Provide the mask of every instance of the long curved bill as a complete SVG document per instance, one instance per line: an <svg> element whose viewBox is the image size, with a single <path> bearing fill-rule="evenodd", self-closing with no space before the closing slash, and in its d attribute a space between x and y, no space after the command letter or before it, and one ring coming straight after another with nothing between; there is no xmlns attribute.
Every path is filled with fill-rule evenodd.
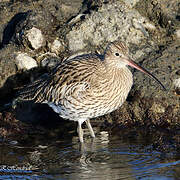
<svg viewBox="0 0 180 180"><path fill-rule="evenodd" d="M163 89L166 90L166 89L162 83L152 74L142 67L140 66L130 59L126 60L128 61L128 65L136 69L137 69L142 72L148 75L158 82Z"/></svg>

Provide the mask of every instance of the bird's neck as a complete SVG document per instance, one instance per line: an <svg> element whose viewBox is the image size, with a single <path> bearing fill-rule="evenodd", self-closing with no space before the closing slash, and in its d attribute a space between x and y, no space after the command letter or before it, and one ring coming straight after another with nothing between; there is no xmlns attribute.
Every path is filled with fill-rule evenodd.
<svg viewBox="0 0 180 180"><path fill-rule="evenodd" d="M103 75L107 78L105 79L109 79L108 82L109 80L109 85L113 85L114 86L119 87L120 91L122 89L126 89L127 93L129 92L131 88L133 83L133 79L131 71L129 70L127 66L120 67L114 66L106 66L106 74Z"/></svg>
<svg viewBox="0 0 180 180"><path fill-rule="evenodd" d="M97 69L94 74L95 78L94 78L90 81L93 81L96 85L97 83L101 85L102 91L104 88L108 88L108 86L114 89L115 88L119 88L119 90L124 89L126 89L127 94L131 88L133 83L133 79L131 71L129 70L127 66L124 66L120 67L116 66L111 63L107 62L106 59L105 59Z"/></svg>
<svg viewBox="0 0 180 180"><path fill-rule="evenodd" d="M132 79L132 74L130 70L129 70L127 66L118 67L114 66L107 66L106 69L106 74L107 74L109 78L110 76L112 80L119 80L123 79L124 80L128 80Z"/></svg>
<svg viewBox="0 0 180 180"><path fill-rule="evenodd" d="M121 68L109 67L104 68L107 70L103 71L101 76L96 76L96 77L93 90L93 95L96 96L101 99L102 98L104 103L111 106L111 108L107 111L110 112L116 109L121 106L126 99L131 88L133 83L133 80L131 71L126 67Z"/></svg>

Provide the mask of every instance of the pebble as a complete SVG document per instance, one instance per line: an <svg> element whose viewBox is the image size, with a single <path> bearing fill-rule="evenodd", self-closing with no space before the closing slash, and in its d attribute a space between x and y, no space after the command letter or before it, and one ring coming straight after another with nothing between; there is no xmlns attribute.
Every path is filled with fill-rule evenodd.
<svg viewBox="0 0 180 180"><path fill-rule="evenodd" d="M27 35L26 35L32 47L32 48L37 49L38 49L43 46L45 45L45 40L43 35L41 31L41 30L38 29L34 27L32 28L31 29L27 31Z"/></svg>
<svg viewBox="0 0 180 180"><path fill-rule="evenodd" d="M179 29L175 32L178 39L179 37L180 39L180 29Z"/></svg>
<svg viewBox="0 0 180 180"><path fill-rule="evenodd" d="M18 69L25 69L27 70L37 67L38 65L36 61L36 60L31 57L26 53L19 53L16 57L16 59L15 57L16 64L18 67Z"/></svg>
<svg viewBox="0 0 180 180"><path fill-rule="evenodd" d="M50 48L51 52L58 54L62 49L64 49L63 45L62 44L59 40L55 39L51 45L50 43Z"/></svg>
<svg viewBox="0 0 180 180"><path fill-rule="evenodd" d="M180 78L176 79L175 79L173 83L175 87L180 88Z"/></svg>

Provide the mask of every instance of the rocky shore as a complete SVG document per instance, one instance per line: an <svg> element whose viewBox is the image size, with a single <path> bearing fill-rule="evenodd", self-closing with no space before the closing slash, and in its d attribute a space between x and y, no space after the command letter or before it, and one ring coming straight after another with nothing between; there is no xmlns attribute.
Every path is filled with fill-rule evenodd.
<svg viewBox="0 0 180 180"><path fill-rule="evenodd" d="M83 53L102 53L108 43L117 40L123 41L128 45L131 57L142 66L146 68L150 71L163 83L167 90L165 91L160 88L157 83L140 72L132 70L134 75L134 84L126 102L120 109L108 115L98 118L92 120L92 125L97 127L97 129L104 129L108 130L113 134L117 134L122 137L137 138L145 136L152 137L155 148L167 151L172 149L179 150L180 106L180 20L179 7L180 5L178 0L120 0L97 0L99 1L66 0L54 1L56 0L37 1L29 0L25 1L17 0L2 0L0 3L0 141L10 140L25 141L37 135L40 139L44 137L62 138L76 134L75 130L76 125L74 122L64 121L46 105L21 103L14 111L10 105L18 89L19 88L31 82L41 75L50 71L54 66L70 56Z"/></svg>

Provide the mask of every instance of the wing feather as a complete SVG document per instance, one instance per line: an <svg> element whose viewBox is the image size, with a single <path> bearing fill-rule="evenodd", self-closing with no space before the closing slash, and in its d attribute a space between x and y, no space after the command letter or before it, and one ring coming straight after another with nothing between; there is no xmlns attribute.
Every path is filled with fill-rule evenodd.
<svg viewBox="0 0 180 180"><path fill-rule="evenodd" d="M19 98L22 100L33 100L36 102L41 102L39 103L47 102L51 102L57 104L64 98L72 96L74 98L82 98L85 96L87 89L88 91L91 87L91 81L90 79L94 73L99 67L99 63L102 64L101 60L97 55L89 54L88 55L84 55L76 57L75 58L75 59L68 60L60 64L56 67L54 69L51 73L41 77L39 79L32 83L28 85L19 92Z"/></svg>

